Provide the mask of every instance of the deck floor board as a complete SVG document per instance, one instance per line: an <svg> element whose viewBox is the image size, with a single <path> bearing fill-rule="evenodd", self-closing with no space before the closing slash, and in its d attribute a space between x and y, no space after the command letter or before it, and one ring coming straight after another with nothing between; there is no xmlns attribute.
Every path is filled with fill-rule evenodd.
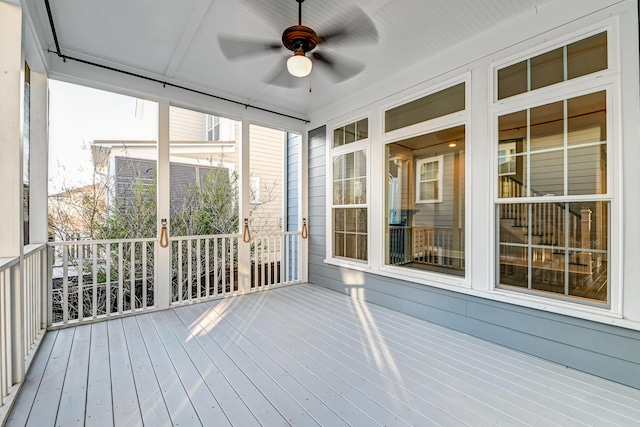
<svg viewBox="0 0 640 427"><path fill-rule="evenodd" d="M537 425L606 425L631 426L640 424L640 391L579 372L313 285L297 285L255 294L177 307L169 310L49 332L44 339L7 422L7 426L127 425L192 426L202 425L263 426L320 426Z"/></svg>

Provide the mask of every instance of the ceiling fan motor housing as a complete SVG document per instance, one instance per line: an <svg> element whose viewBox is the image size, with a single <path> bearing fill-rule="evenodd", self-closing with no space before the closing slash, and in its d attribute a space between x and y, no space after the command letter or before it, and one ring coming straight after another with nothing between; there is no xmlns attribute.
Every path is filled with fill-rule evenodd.
<svg viewBox="0 0 640 427"><path fill-rule="evenodd" d="M294 52L301 48L305 53L314 49L318 42L318 37L314 30L306 26L300 25L295 25L288 28L283 32L282 39L283 45L289 50Z"/></svg>

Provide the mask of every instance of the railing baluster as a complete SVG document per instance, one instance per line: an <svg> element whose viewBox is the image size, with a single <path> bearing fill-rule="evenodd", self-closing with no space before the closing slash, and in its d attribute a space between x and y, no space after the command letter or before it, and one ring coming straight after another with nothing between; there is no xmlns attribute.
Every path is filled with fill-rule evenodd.
<svg viewBox="0 0 640 427"><path fill-rule="evenodd" d="M213 239L214 245L214 284L213 282L214 290L213 295L218 295L219 291L218 286L220 279L220 266L218 258L219 254L218 248L221 240L217 237Z"/></svg>
<svg viewBox="0 0 640 427"><path fill-rule="evenodd" d="M205 278L205 293L206 297L210 297L210 239L206 237L205 242L205 269L206 273Z"/></svg>
<svg viewBox="0 0 640 427"><path fill-rule="evenodd" d="M84 245L78 243L77 248L77 293L78 297L77 308L77 318L80 322L84 317L83 309L84 307L84 288L83 274L84 268L83 261Z"/></svg>
<svg viewBox="0 0 640 427"><path fill-rule="evenodd" d="M193 300L193 277L192 273L193 261L192 251L193 239L186 239L187 245L187 286L188 284L187 299L189 300Z"/></svg>
<svg viewBox="0 0 640 427"><path fill-rule="evenodd" d="M197 301L201 301L202 293L202 288L201 277L202 273L201 258L201 239L196 240L197 244L196 253L197 261L196 270L197 277L196 281L197 291Z"/></svg>
<svg viewBox="0 0 640 427"><path fill-rule="evenodd" d="M123 309L123 305L124 283L124 270L123 247L123 243L119 243L118 246L118 313L122 315Z"/></svg>
<svg viewBox="0 0 640 427"><path fill-rule="evenodd" d="M92 292L92 318L96 319L97 315L97 292L98 272L98 268L97 264L98 258L98 244L92 244L92 271L93 275Z"/></svg>
<svg viewBox="0 0 640 427"><path fill-rule="evenodd" d="M233 277L233 265L230 264L229 269L227 266L226 256L227 252L227 239L225 236L222 240L222 265L224 270L222 284L222 293L224 294L226 293L227 277L227 271L229 271L229 275Z"/></svg>
<svg viewBox="0 0 640 427"><path fill-rule="evenodd" d="M230 292L235 292L236 290L235 276L236 266L235 256L236 238L229 238L230 246L230 262L231 266L230 271Z"/></svg>
<svg viewBox="0 0 640 427"><path fill-rule="evenodd" d="M147 280L147 242L143 241L141 244L141 248L142 262L141 266L142 282L142 308L146 309L148 305L147 302L148 298L147 287L148 287Z"/></svg>
<svg viewBox="0 0 640 427"><path fill-rule="evenodd" d="M64 246L63 249L63 297L62 301L63 317L63 324L67 324L69 319L68 294L68 267L69 255L68 251L70 246Z"/></svg>
<svg viewBox="0 0 640 427"><path fill-rule="evenodd" d="M106 250L106 263L105 267L106 273L105 294L106 292L105 312L106 316L111 316L111 244L107 242L105 252Z"/></svg>
<svg viewBox="0 0 640 427"><path fill-rule="evenodd" d="M178 273L177 284L178 302L182 302L183 300L182 285L183 259L182 238L178 242Z"/></svg>
<svg viewBox="0 0 640 427"><path fill-rule="evenodd" d="M136 280L135 252L136 243L131 241L130 247L130 266L129 270L130 276L130 310L133 311L136 309L136 301L135 303L136 295L136 288L135 284Z"/></svg>

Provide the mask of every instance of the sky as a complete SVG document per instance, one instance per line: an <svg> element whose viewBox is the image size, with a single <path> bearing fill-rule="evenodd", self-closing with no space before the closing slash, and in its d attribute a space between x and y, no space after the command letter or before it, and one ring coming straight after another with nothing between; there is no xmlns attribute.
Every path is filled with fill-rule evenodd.
<svg viewBox="0 0 640 427"><path fill-rule="evenodd" d="M90 184L92 167L90 141L103 139L110 140L157 140L157 104L153 102L54 80L49 80L50 97L49 112L49 194L55 194L61 191L64 185L68 190Z"/></svg>

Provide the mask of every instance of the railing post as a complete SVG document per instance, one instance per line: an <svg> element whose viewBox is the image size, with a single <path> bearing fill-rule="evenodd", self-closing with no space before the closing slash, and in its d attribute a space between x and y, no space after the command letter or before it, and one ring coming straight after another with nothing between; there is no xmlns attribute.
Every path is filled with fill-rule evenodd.
<svg viewBox="0 0 640 427"><path fill-rule="evenodd" d="M588 250L592 249L591 248L591 217L592 211L588 208L584 208L580 210L581 218L581 248ZM592 260L592 253L589 251L583 251L580 255L580 264L587 265L587 271L591 274Z"/></svg>

